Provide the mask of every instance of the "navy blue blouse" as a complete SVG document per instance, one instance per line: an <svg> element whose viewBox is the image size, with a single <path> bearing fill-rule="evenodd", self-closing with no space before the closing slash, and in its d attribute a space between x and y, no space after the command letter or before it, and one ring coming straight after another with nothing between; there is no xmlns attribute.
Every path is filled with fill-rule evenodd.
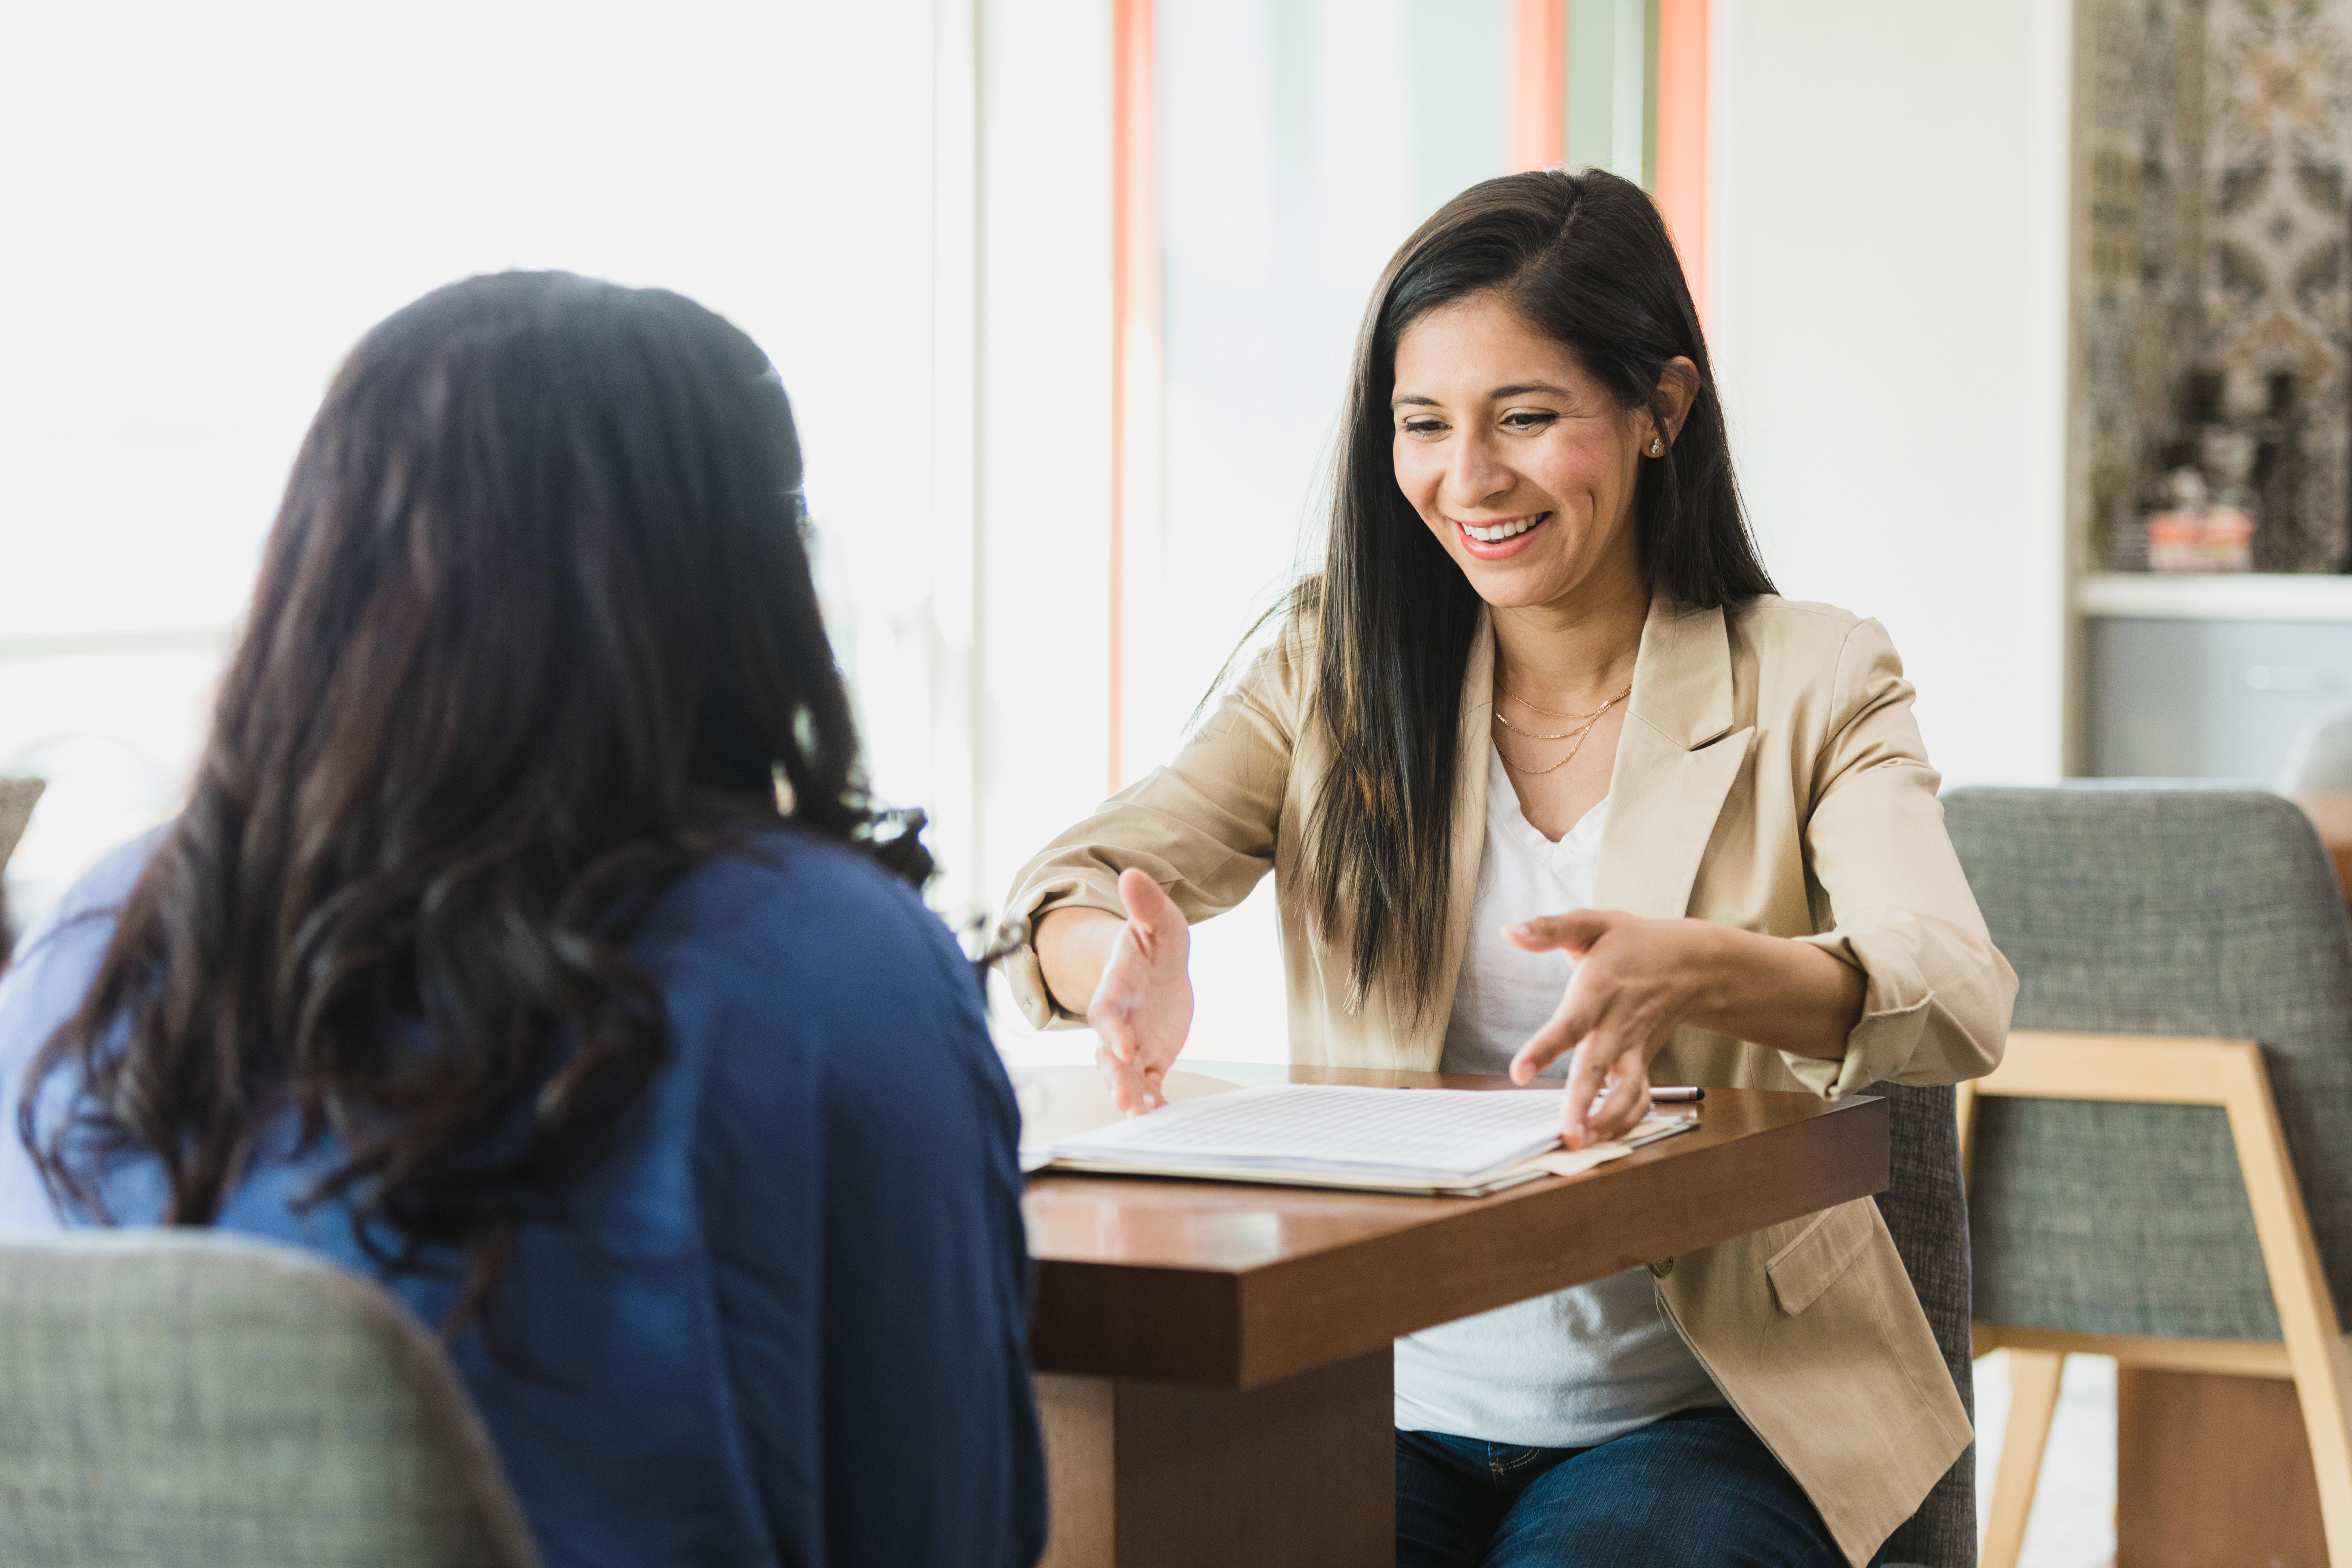
<svg viewBox="0 0 2352 1568"><path fill-rule="evenodd" d="M684 877L656 906L631 947L665 997L674 1056L617 1147L571 1198L571 1224L527 1230L507 1273L499 1317L526 1355L502 1361L469 1331L451 1347L551 1568L668 1564L1027 1568L1044 1546L1044 1474L1025 1354L1027 1274L1016 1169L1017 1112L968 964L939 921L907 889L854 851L779 831ZM14 1129L26 1062L85 994L120 904L160 838L150 835L103 861L23 945L0 986L0 1231L60 1226ZM337 1156L331 1147L294 1156L283 1135L223 1212L220 1226L303 1247L374 1277L340 1204L302 1209L299 1199ZM133 1224L162 1213L160 1173L151 1162L122 1170L107 1189L114 1217ZM429 1325L446 1321L454 1288L446 1280L404 1274L383 1281ZM46 1122L75 1086L53 1080L40 1100Z"/></svg>

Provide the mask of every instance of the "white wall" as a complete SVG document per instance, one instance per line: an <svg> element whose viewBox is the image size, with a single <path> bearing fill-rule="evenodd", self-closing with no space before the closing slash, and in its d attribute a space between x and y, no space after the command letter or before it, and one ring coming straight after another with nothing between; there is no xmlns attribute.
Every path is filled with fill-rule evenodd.
<svg viewBox="0 0 2352 1568"><path fill-rule="evenodd" d="M2061 0L1976 0L1966 6L1885 0L1717 0L1710 121L1709 321L1740 471L1768 565L1790 597L1832 602L1884 621L1906 661L1929 753L1951 783L2049 781L2062 771L2065 606L2063 409L2071 8Z"/></svg>

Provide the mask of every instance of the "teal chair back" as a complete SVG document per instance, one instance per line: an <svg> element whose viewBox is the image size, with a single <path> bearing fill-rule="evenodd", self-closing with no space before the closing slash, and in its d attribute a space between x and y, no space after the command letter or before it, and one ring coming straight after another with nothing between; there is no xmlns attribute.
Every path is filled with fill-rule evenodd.
<svg viewBox="0 0 2352 1568"><path fill-rule="evenodd" d="M121 1230L0 1243L0 1564L35 1568L538 1568L532 1542L488 1438L436 1341L388 1293L303 1252L211 1232Z"/></svg>

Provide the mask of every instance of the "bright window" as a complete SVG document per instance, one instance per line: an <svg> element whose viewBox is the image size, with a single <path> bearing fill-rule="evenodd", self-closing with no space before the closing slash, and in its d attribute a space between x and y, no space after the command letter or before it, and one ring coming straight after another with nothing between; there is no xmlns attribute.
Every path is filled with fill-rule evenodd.
<svg viewBox="0 0 2352 1568"><path fill-rule="evenodd" d="M298 441L339 358L371 323L433 286L485 269L549 266L687 292L746 328L776 359L802 424L827 606L857 686L878 786L906 801L933 795L929 647L935 417L933 24L929 4L322 5L224 0L204 5L11 6L0 37L0 773L46 772L53 787L11 873L19 925L107 844L171 812L202 735L207 700Z"/></svg>

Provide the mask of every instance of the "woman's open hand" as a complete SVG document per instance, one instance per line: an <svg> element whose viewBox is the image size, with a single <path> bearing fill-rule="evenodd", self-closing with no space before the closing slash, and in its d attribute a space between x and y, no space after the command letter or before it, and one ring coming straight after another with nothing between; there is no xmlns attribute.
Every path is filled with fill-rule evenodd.
<svg viewBox="0 0 2352 1568"><path fill-rule="evenodd" d="M1186 1042L1194 1005L1188 970L1189 928L1181 911L1150 876L1131 867L1121 874L1118 888L1128 915L1112 943L1087 1010L1087 1021L1100 1037L1097 1059L1120 1110L1131 1114L1158 1108L1164 1101L1163 1080Z"/></svg>
<svg viewBox="0 0 2352 1568"><path fill-rule="evenodd" d="M1632 1131L1650 1108L1649 1066L1677 1028L1688 1024L1790 1054L1834 1060L1843 1057L1863 1014L1867 984L1862 971L1811 942L1746 931L1696 919L1647 919L1615 911L1590 910L1538 919L1504 929L1506 938L1528 952L1563 951L1578 964L1559 1008L1512 1060L1513 1080L1525 1085L1561 1055L1575 1052L1567 1078L1562 1134L1571 1149L1617 1138Z"/></svg>
<svg viewBox="0 0 2352 1568"><path fill-rule="evenodd" d="M1649 1065L1691 1013L1706 970L1703 949L1710 928L1701 921L1644 919L1615 911L1588 910L1538 919L1504 930L1507 939L1528 952L1565 951L1577 965L1558 1010L1514 1058L1510 1070L1514 1081L1526 1085L1562 1054L1574 1053L1566 1080L1562 1136L1572 1150L1630 1133L1651 1108Z"/></svg>

